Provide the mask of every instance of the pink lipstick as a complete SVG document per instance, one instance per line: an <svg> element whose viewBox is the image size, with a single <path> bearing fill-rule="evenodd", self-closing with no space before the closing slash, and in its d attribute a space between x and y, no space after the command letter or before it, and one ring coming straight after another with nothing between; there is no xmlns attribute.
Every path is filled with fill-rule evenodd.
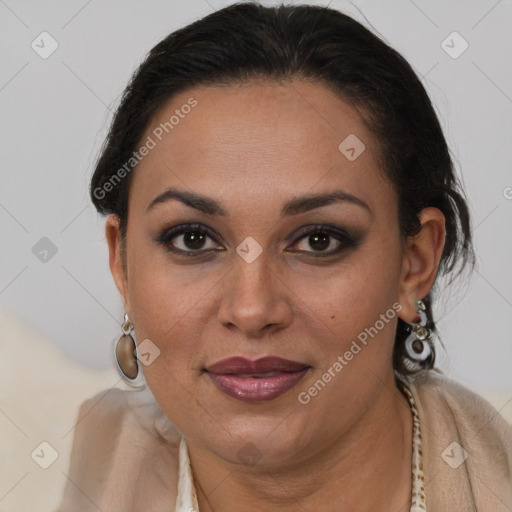
<svg viewBox="0 0 512 512"><path fill-rule="evenodd" d="M219 390L234 398L250 403L273 400L294 387L306 374L310 366L305 364L276 357L269 356L252 361L242 357L233 357L221 360L205 369L208 376Z"/></svg>

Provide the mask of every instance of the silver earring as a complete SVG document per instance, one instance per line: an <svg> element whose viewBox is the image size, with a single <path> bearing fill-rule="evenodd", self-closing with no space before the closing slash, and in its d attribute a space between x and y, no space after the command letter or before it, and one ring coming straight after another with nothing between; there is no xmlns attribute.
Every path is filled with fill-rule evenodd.
<svg viewBox="0 0 512 512"><path fill-rule="evenodd" d="M426 308L423 300L417 300L417 312L421 320L417 323L412 323L406 322L410 325L407 329L410 333L405 342L405 348L408 358L415 364L424 369L429 369L433 368L435 361L435 351L431 337L432 333L430 329L426 326L427 322Z"/></svg>
<svg viewBox="0 0 512 512"><path fill-rule="evenodd" d="M145 387L145 382L141 371L138 364L136 344L131 334L133 328L133 324L126 312L124 316L124 321L121 327L123 334L114 345L114 359L119 373L125 382L134 388L141 389Z"/></svg>

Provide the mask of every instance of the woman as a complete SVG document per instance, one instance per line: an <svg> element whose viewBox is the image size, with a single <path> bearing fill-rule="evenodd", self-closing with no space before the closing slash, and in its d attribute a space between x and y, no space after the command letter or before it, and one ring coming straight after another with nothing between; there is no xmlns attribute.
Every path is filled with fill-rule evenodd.
<svg viewBox="0 0 512 512"><path fill-rule="evenodd" d="M512 505L512 429L486 401L436 371L432 301L437 276L452 275L474 261L468 210L437 118L424 88L404 58L354 20L332 9L306 6L268 8L252 4L234 4L173 33L153 48L125 91L92 178L91 199L100 213L109 214L105 226L113 277L127 311L115 355L122 376L141 392L110 390L84 403L76 430L69 482L60 510L145 511L384 511L509 510Z"/></svg>

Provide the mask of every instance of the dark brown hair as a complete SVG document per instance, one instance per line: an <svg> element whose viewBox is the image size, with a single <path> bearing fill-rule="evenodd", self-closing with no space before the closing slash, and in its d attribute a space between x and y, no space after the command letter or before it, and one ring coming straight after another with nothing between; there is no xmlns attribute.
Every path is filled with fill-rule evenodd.
<svg viewBox="0 0 512 512"><path fill-rule="evenodd" d="M457 265L460 273L468 261L474 264L469 212L439 122L427 93L411 67L401 55L354 19L333 9L306 5L266 7L248 2L228 6L170 34L153 48L134 74L122 97L103 147L90 184L91 200L101 214L116 213L120 219L120 231L125 241L128 212L128 194L133 172L126 172L126 163L130 162L152 117L175 94L198 85L239 83L258 78L280 81L295 77L322 83L330 87L361 112L363 120L379 141L382 171L397 191L400 232L404 238L418 233L421 227L417 214L428 205L440 209L445 217L446 241L437 273L454 277ZM413 371L408 364L404 344L407 324L399 318L392 364L398 373L407 374ZM431 330L437 332L432 315L432 290L424 300ZM125 173L118 172L124 165Z"/></svg>

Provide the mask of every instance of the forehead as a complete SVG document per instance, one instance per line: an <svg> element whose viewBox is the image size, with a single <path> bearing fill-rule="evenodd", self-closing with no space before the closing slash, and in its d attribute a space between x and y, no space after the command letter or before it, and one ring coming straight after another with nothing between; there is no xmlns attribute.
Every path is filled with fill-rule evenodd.
<svg viewBox="0 0 512 512"><path fill-rule="evenodd" d="M167 187L175 186L226 198L239 198L242 191L263 201L276 194L294 195L331 187L342 187L352 194L369 196L384 185L378 167L378 150L375 138L366 127L357 109L324 85L295 79L280 83L254 81L238 85L204 86L190 89L173 97L159 109L149 124L141 141L152 147L136 167L129 198L147 202Z"/></svg>

